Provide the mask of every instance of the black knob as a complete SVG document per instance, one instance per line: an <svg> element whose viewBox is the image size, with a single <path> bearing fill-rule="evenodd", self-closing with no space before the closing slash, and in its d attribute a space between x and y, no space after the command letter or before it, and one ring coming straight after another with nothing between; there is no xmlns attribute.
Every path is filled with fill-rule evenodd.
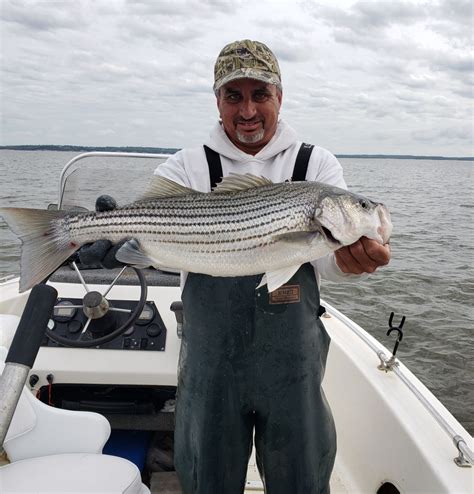
<svg viewBox="0 0 474 494"><path fill-rule="evenodd" d="M39 376L35 374L32 374L29 379L29 384L32 388L36 385L39 380Z"/></svg>
<svg viewBox="0 0 474 494"><path fill-rule="evenodd" d="M78 332L82 329L83 326L81 322L76 320L74 320L69 322L67 327L69 332L74 334Z"/></svg>
<svg viewBox="0 0 474 494"><path fill-rule="evenodd" d="M146 331L149 337L156 337L160 335L162 333L162 329L159 325L155 324L151 324L147 327Z"/></svg>

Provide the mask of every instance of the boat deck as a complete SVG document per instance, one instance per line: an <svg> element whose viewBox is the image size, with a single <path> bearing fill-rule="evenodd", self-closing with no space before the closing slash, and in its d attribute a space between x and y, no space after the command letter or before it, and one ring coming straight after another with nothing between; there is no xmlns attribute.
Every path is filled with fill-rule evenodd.
<svg viewBox="0 0 474 494"><path fill-rule="evenodd" d="M178 478L175 472L157 472L152 475L150 489L152 494L182 494ZM247 480L244 494L249 494L264 493L264 488L256 464L254 455L253 453L249 463L247 474ZM330 483L331 493L342 494L347 494L350 492L342 481L338 473L336 464Z"/></svg>
<svg viewBox="0 0 474 494"><path fill-rule="evenodd" d="M175 472L161 472L159 473L154 473L151 480L151 494L182 494L178 479ZM246 488L244 494L254 494L259 492L264 493L263 485L257 471L256 475L251 477L248 475ZM348 494L349 492L337 474L337 472L334 472L330 483L331 489L331 493L344 494Z"/></svg>

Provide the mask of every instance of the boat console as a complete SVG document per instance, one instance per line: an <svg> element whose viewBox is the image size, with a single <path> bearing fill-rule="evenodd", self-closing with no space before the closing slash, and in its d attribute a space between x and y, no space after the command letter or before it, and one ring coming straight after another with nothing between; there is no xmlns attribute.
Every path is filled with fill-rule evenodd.
<svg viewBox="0 0 474 494"><path fill-rule="evenodd" d="M93 319L88 323L87 310L82 306L88 302L93 307L95 294L98 305L102 302L100 292L89 292L84 298L70 297L59 297L48 325L48 329L42 344L47 347L70 346L75 347L78 339L87 347L103 350L165 351L166 345L167 329L160 314L160 310L154 300L145 296L142 304L137 300L107 299L107 312ZM96 283L110 285L120 273L119 269L111 270L95 269L91 272L86 270L81 271L82 277L87 284ZM148 268L146 276L147 283L162 286L178 286L180 277ZM52 281L63 283L74 283L73 275L78 275L68 267L64 266L52 276ZM128 324L129 317L137 307L140 304L138 315ZM130 285L134 279L131 275L120 283ZM172 309L176 313L176 302ZM123 327L123 331L116 330Z"/></svg>

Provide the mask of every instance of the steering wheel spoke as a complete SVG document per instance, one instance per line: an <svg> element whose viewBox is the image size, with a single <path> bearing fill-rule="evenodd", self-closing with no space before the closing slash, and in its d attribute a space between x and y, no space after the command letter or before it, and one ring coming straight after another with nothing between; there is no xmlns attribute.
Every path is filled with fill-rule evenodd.
<svg viewBox="0 0 474 494"><path fill-rule="evenodd" d="M82 275L82 274L78 268L76 262L74 261L72 261L72 265L80 281L86 292L87 293L90 291Z"/></svg>
<svg viewBox="0 0 474 494"><path fill-rule="evenodd" d="M67 305L67 308L70 309L81 309L85 306L81 305ZM52 308L55 309L61 309L65 307L62 305L56 305Z"/></svg>
<svg viewBox="0 0 474 494"><path fill-rule="evenodd" d="M81 341L86 332L93 318L89 317L84 326L76 341Z"/></svg>
<svg viewBox="0 0 474 494"><path fill-rule="evenodd" d="M124 266L114 279L107 289L106 290L103 295L103 297L106 297L110 290L111 290L118 280L122 275L127 267L128 266Z"/></svg>

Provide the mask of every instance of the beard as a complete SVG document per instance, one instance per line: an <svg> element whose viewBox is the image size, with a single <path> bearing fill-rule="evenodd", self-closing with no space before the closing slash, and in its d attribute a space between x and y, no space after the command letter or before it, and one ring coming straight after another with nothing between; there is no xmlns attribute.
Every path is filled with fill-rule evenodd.
<svg viewBox="0 0 474 494"><path fill-rule="evenodd" d="M237 132L236 134L239 141L244 144L253 144L258 142L263 139L264 135L264 128L260 129L257 133L250 135L244 134L238 131Z"/></svg>

